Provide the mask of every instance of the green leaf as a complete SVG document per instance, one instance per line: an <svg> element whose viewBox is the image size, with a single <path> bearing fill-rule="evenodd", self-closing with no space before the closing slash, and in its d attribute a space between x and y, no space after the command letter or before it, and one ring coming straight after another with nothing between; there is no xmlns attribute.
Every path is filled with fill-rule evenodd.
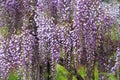
<svg viewBox="0 0 120 80"><path fill-rule="evenodd" d="M85 66L83 65L82 64L79 68L78 73L82 76L80 77L85 78L86 74L86 70L87 71Z"/></svg>
<svg viewBox="0 0 120 80"><path fill-rule="evenodd" d="M119 40L120 36L118 33L119 33L118 24L115 24L112 29L111 34L112 41L113 40L117 40L115 41Z"/></svg>
<svg viewBox="0 0 120 80"><path fill-rule="evenodd" d="M77 79L74 75L72 80L77 80Z"/></svg>
<svg viewBox="0 0 120 80"><path fill-rule="evenodd" d="M100 73L108 77L108 80L117 80L115 76L115 74L109 73Z"/></svg>
<svg viewBox="0 0 120 80"><path fill-rule="evenodd" d="M11 74L10 72L9 80L18 80L18 74L16 72L12 72Z"/></svg>
<svg viewBox="0 0 120 80"><path fill-rule="evenodd" d="M64 58L65 54L63 51L63 48L60 48L60 57L63 58Z"/></svg>
<svg viewBox="0 0 120 80"><path fill-rule="evenodd" d="M17 33L15 34L20 35L21 34L21 30L17 30Z"/></svg>
<svg viewBox="0 0 120 80"><path fill-rule="evenodd" d="M99 74L97 66L95 66L94 69L94 80L98 80L99 78Z"/></svg>
<svg viewBox="0 0 120 80"><path fill-rule="evenodd" d="M9 30L7 26L2 26L4 27L0 27L0 35L5 36L8 34L8 30Z"/></svg>
<svg viewBox="0 0 120 80"><path fill-rule="evenodd" d="M68 78L69 72L62 66L58 64L57 63L56 69L56 73L55 80L68 80Z"/></svg>

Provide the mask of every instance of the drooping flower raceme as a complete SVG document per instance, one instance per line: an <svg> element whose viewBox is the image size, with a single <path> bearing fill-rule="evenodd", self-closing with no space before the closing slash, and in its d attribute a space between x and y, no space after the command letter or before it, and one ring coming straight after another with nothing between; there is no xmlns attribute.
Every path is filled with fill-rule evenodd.
<svg viewBox="0 0 120 80"><path fill-rule="evenodd" d="M74 13L74 20L73 29L74 27L73 34L73 44L75 49L74 56L75 56L74 59L75 65L77 62L77 64L81 63L82 64L87 64L90 71L90 72L93 71L93 67L98 60L98 64L102 66L99 66L99 70L100 69L105 65L108 65L107 60L109 59L102 57L101 56L105 53L103 49L103 45L104 39L103 33L108 31L114 24L112 17L111 19L107 14L106 15L102 9L101 5L101 1L85 0L75 0ZM105 64L103 65L102 65L103 63ZM103 62L107 62L105 63Z"/></svg>
<svg viewBox="0 0 120 80"><path fill-rule="evenodd" d="M113 53L106 50L110 49L110 51L112 46L108 46L112 41L108 33L111 28L114 24L113 19L111 18L106 14L104 12L101 7L101 0L34 0L23 0L25 1L19 0L7 0L5 8L6 8L6 16L8 17L7 24L8 27L15 27L19 26L20 27L20 31L12 28L13 32L13 33L17 31L18 31L19 34L14 34L9 35L9 38L8 38L1 43L0 56L0 76L4 76L10 73L11 68L20 69L18 68L22 66L26 72L30 69L33 71L32 77L36 77L34 78L40 80L45 80L50 78L54 80L51 76L54 77L55 67L59 62L62 63L65 68L69 70L74 69L78 70L77 69L80 65L78 64L86 65L87 69L88 69L88 73L93 71L95 66L97 66L100 71L108 70L112 67L110 66L108 61L110 61L108 55ZM87 74L88 78L94 76L91 74ZM20 15L19 16L16 14L20 13ZM111 40L106 40L106 38L110 39ZM107 49L106 47L105 43L106 44L107 44ZM46 74L48 74L47 78ZM20 25L17 24L19 23ZM105 67L104 69L102 68Z"/></svg>
<svg viewBox="0 0 120 80"><path fill-rule="evenodd" d="M21 56L19 55L21 55L20 50L20 42L21 42L19 37L18 37L14 35L12 35L9 40L8 38L7 40L2 42L1 45L2 48L1 49L2 52L0 53L3 55L0 56L1 60L1 61L0 65L2 73L0 74L3 76L7 75L7 73L9 73L12 68L18 69L20 67L18 66L22 64L21 60Z"/></svg>
<svg viewBox="0 0 120 80"><path fill-rule="evenodd" d="M29 30L24 30L26 31L23 31L21 35L16 35L12 34L10 38L5 40L1 42L0 49L0 76L3 77L4 77L10 73L11 69L19 70L20 67L25 66L29 64L31 64L31 58L33 53L34 43L34 38L33 36L29 34Z"/></svg>

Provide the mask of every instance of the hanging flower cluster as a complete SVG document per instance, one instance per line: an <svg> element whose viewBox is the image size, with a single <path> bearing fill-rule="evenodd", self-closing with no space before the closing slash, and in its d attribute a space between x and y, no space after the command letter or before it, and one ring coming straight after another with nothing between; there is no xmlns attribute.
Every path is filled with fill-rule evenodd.
<svg viewBox="0 0 120 80"><path fill-rule="evenodd" d="M53 80L54 80L54 76L55 68L56 64L62 64L65 68L69 70L73 69L73 68L77 70L81 64L86 66L88 70L88 73L93 71L94 68L97 64L99 70L102 71L106 71L112 68L109 64L111 61L107 55L111 55L112 53L115 49L112 49L113 46L111 44L112 40L110 38L111 30L112 26L114 26L114 21L109 15L105 14L101 6L101 0L36 0L27 0L23 1L15 0L7 0L5 10L6 8L6 16L9 17L7 23L8 27L17 27L17 23L19 23L20 34L19 35L15 34L9 35L10 37L2 42L0 48L0 75L1 77L6 75L10 72L11 68L20 69L18 68L22 66L27 73L27 71L28 67L29 68L34 71L33 76L35 80L46 80L47 78L46 79L46 73L52 76L47 76L47 77L52 79ZM88 77L92 77L94 75L92 74L87 74ZM19 12L20 16L16 16ZM14 34L14 30L19 31L15 28L13 31ZM104 69L102 68L106 66L108 66ZM111 40L105 41L108 39L110 39ZM106 46L107 43L107 48L103 46ZM38 50L38 52L36 51L34 50ZM107 50L111 50L111 52L109 51ZM9 24L10 21L10 26ZM26 27L21 27L24 26Z"/></svg>
<svg viewBox="0 0 120 80"><path fill-rule="evenodd" d="M2 54L0 58L1 59L0 68L1 66L2 75L6 75L9 71L10 70L12 69L10 68L18 68L19 65L21 65L21 59L20 54L21 56L20 50L20 46L19 48L20 44L20 39L13 35L10 37L12 38L5 41L4 40L1 44L1 54Z"/></svg>
<svg viewBox="0 0 120 80"><path fill-rule="evenodd" d="M8 73L12 70L11 69L19 70L20 67L25 66L29 64L31 64L31 60L33 52L34 44L34 38L33 36L28 33L30 33L29 30L24 30L26 31L23 31L21 35L18 35L12 34L10 38L2 41L0 47L0 51L1 49L0 54L0 75L1 77L5 77L5 76L10 74Z"/></svg>

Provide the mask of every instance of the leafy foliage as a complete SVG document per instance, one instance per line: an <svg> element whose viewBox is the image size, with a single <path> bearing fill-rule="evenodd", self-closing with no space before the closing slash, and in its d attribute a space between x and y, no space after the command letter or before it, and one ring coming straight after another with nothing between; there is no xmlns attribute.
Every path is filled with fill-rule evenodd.
<svg viewBox="0 0 120 80"><path fill-rule="evenodd" d="M94 80L99 80L99 74L98 67L96 65L94 68Z"/></svg>
<svg viewBox="0 0 120 80"><path fill-rule="evenodd" d="M118 41L120 38L119 32L119 28L117 27L120 27L116 24L115 24L112 29L111 32L111 39L114 40Z"/></svg>
<svg viewBox="0 0 120 80"><path fill-rule="evenodd" d="M82 78L83 78L84 80L87 75L87 70L85 66L83 65L81 65L78 70L79 76L80 74Z"/></svg>
<svg viewBox="0 0 120 80"><path fill-rule="evenodd" d="M11 72L8 80L18 80L18 74L15 72Z"/></svg>
<svg viewBox="0 0 120 80"><path fill-rule="evenodd" d="M56 70L56 79L54 80L68 80L68 78L69 72L62 66L58 64L57 63Z"/></svg>
<svg viewBox="0 0 120 80"><path fill-rule="evenodd" d="M4 27L0 27L0 33L3 37L7 35L9 33L8 30L9 30L7 26L2 26Z"/></svg>
<svg viewBox="0 0 120 80"><path fill-rule="evenodd" d="M101 73L106 76L107 76L107 80L117 80L114 74L110 73Z"/></svg>

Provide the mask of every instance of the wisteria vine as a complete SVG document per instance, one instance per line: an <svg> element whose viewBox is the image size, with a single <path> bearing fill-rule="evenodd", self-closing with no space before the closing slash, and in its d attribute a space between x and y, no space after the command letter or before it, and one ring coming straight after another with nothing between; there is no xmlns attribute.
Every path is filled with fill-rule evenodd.
<svg viewBox="0 0 120 80"><path fill-rule="evenodd" d="M97 65L97 69L102 72L110 72L115 70L118 65L119 59L118 61L119 49L119 39L117 40L111 38L113 32L112 30L113 28L117 23L114 19L104 12L103 8L102 7L102 1L100 0L23 0L9 0L3 1L1 0L0 7L0 15L4 16L5 17L0 17L0 26L6 26L10 29L9 30L8 34L2 39L1 38L0 51L0 77L3 78L9 77L10 71L14 69L15 70L19 72L22 67L26 79L32 77L30 80L55 80L56 67L58 63L59 64L65 67L68 71L72 69L71 74L76 76L78 80L84 80L81 76L77 74L77 71L81 65L85 65L87 69L87 75L89 78L93 78L94 74L94 69ZM113 57L115 51L116 53L116 63L114 58L110 58L111 55ZM119 35L118 31L116 34ZM92 72L92 74L88 73ZM46 74L48 75L46 78Z"/></svg>

